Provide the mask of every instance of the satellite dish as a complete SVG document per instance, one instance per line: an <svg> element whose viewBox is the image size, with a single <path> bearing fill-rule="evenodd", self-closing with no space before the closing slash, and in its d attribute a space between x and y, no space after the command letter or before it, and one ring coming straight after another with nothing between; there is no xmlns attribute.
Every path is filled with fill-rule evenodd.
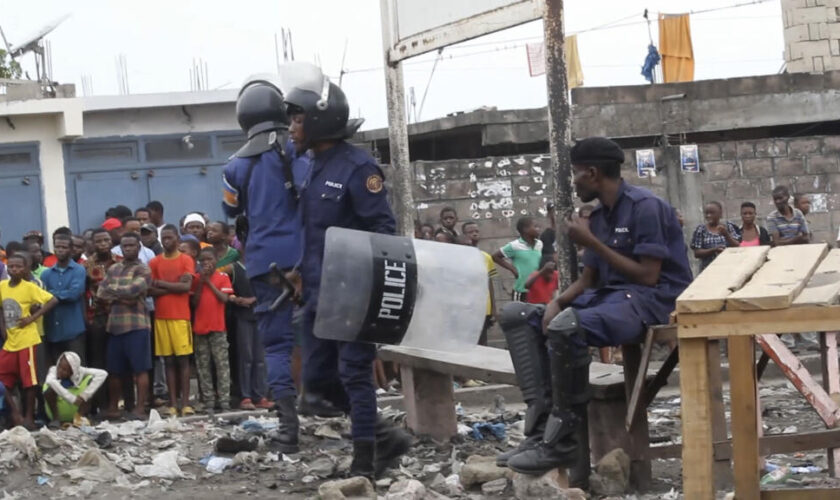
<svg viewBox="0 0 840 500"><path fill-rule="evenodd" d="M69 13L62 16L51 23L46 25L30 37L25 38L23 42L13 45L9 47L9 53L12 58L18 57L30 51L38 50L40 40L56 28L70 16Z"/></svg>

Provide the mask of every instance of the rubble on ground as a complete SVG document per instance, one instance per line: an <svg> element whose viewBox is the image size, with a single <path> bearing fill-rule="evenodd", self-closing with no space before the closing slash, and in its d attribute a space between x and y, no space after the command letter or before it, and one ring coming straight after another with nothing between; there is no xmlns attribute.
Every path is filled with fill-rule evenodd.
<svg viewBox="0 0 840 500"><path fill-rule="evenodd" d="M301 418L301 453L286 455L274 449L270 438L278 423L272 415L260 411L181 419L163 418L154 411L147 422L133 421L30 432L20 427L0 432L0 492L0 498L147 498L151 492L164 493L169 498L222 499L234 494L288 498L338 500L345 498L444 500L448 499L587 498L583 491L567 488L554 472L536 477L521 475L495 465L495 455L521 442L524 405L494 402L486 408L460 408L459 435L444 443L424 437L416 437L411 451L374 483L362 478L345 478L350 468L352 444L348 419ZM628 484L629 460L622 450L615 450L592 468L590 498L651 500L680 498L680 460L658 460L653 463L654 484L646 494L636 494ZM837 480L828 477L824 450L768 457L768 470L782 470L766 480L766 488L838 486ZM785 432L794 426L801 431L822 428L819 420L789 385L761 386L766 432ZM659 397L648 410L653 440L665 444L679 441L680 419L679 397ZM405 413L387 407L380 414L397 425L404 425ZM484 429L477 440L474 429Z"/></svg>

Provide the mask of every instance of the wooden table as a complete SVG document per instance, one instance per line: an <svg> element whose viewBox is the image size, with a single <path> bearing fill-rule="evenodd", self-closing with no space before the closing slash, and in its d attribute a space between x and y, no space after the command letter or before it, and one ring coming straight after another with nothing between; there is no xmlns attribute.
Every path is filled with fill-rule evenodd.
<svg viewBox="0 0 840 500"><path fill-rule="evenodd" d="M760 416L758 401L755 356L756 341L768 353L821 417L828 428L838 427L840 412L837 402L840 391L836 333L822 333L823 385L819 385L776 335L781 333L834 332L840 329L840 307L837 303L840 292L840 249L830 251L825 244L773 247L730 248L723 252L689 287L677 300L677 319L681 370L680 374L683 436L683 488L686 499L714 499L713 472L714 447L709 376L707 368L709 340L727 338L730 371L731 428L736 499L840 498L840 489L760 490ZM840 448L832 448L828 450L830 472L835 476L840 470Z"/></svg>

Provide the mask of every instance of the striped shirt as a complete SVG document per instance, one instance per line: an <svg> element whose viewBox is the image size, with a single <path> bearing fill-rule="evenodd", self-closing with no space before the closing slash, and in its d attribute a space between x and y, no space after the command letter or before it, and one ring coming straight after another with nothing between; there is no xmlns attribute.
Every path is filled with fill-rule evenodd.
<svg viewBox="0 0 840 500"><path fill-rule="evenodd" d="M145 300L147 290L151 284L151 273L148 267L140 262L132 263L119 262L109 267L104 280L100 283L96 298L111 302L111 308L106 328L109 333L116 335L127 333L131 331L150 328L150 324Z"/></svg>
<svg viewBox="0 0 840 500"><path fill-rule="evenodd" d="M795 237L800 234L808 235L810 233L807 222L802 212L798 209L791 207L792 211L792 218L788 219L777 210L775 210L768 215L766 221L767 230L772 235L778 232L781 239L787 239Z"/></svg>

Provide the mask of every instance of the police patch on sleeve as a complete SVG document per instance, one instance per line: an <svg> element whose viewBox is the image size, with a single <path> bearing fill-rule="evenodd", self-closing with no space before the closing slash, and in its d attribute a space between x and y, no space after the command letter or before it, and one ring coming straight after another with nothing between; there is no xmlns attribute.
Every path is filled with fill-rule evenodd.
<svg viewBox="0 0 840 500"><path fill-rule="evenodd" d="M366 181L366 187L368 191L375 194L380 192L383 188L383 178L377 174L373 174L368 177Z"/></svg>

